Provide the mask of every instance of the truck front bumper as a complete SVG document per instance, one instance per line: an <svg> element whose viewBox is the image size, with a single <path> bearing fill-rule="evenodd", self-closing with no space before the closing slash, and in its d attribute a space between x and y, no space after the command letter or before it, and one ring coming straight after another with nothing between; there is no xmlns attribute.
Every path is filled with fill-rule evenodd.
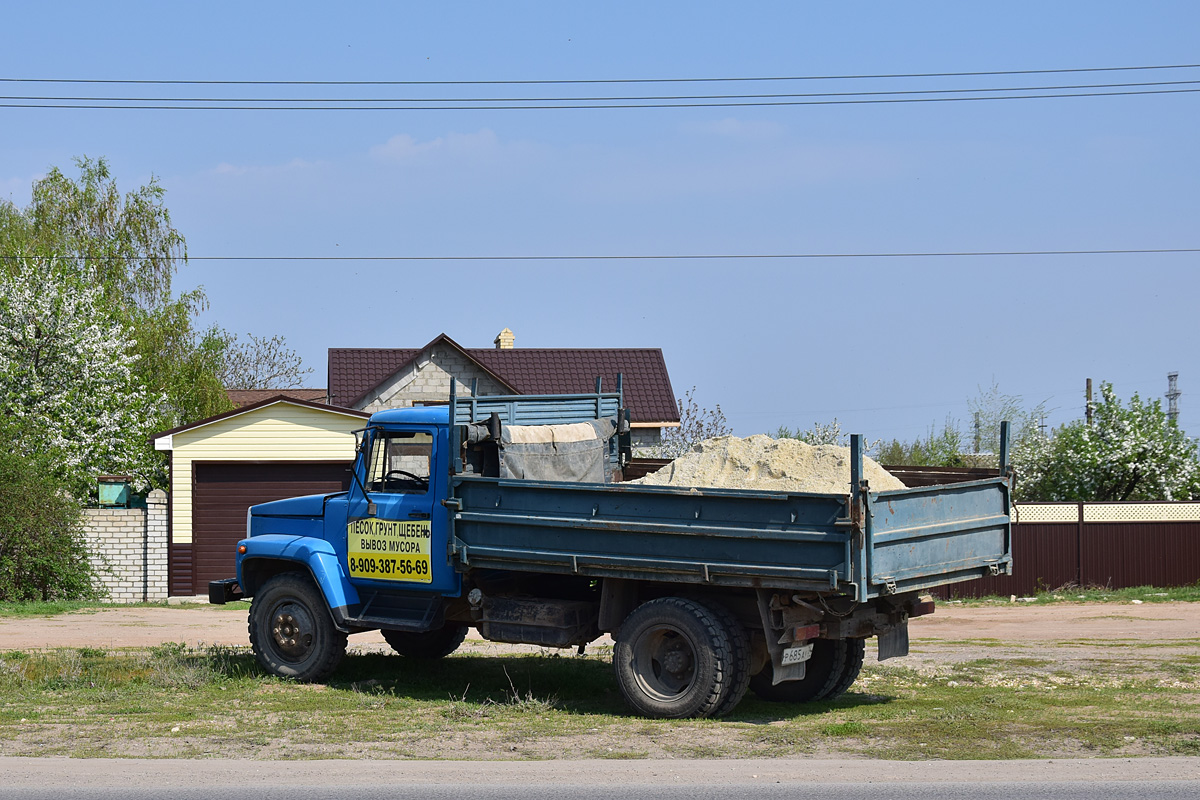
<svg viewBox="0 0 1200 800"><path fill-rule="evenodd" d="M243 599L244 595L242 591L237 578L210 581L208 594L210 604L222 604Z"/></svg>

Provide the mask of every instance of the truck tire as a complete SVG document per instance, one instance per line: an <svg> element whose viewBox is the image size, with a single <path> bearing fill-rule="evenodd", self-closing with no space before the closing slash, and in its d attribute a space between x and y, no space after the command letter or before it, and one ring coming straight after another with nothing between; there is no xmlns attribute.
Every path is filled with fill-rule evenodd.
<svg viewBox="0 0 1200 800"><path fill-rule="evenodd" d="M846 692L858 677L862 668L865 658L865 639L846 639L847 654L841 675L835 685L823 699L828 700L834 700Z"/></svg>
<svg viewBox="0 0 1200 800"><path fill-rule="evenodd" d="M381 631L383 637L395 652L408 658L424 660L435 660L446 656L455 651L463 643L469 626L457 624L446 624L443 628L422 632L414 632L387 630Z"/></svg>
<svg viewBox="0 0 1200 800"><path fill-rule="evenodd" d="M771 661L756 675L751 678L750 689L761 699L774 702L804 703L825 699L843 677L847 656L846 640L815 639L812 654L807 663L805 678L773 684L773 669Z"/></svg>
<svg viewBox="0 0 1200 800"><path fill-rule="evenodd" d="M713 714L728 691L733 656L725 626L713 612L700 603L679 597L667 597L648 601L634 610L621 625L615 644L613 661L618 683L627 702L637 713L654 718L706 717Z"/></svg>
<svg viewBox="0 0 1200 800"><path fill-rule="evenodd" d="M731 646L731 660L730 675L726 692L710 716L720 717L732 712L744 696L749 686L751 662L751 648L748 633L736 616L726 607L718 603L711 603L706 606L721 622L724 627Z"/></svg>
<svg viewBox="0 0 1200 800"><path fill-rule="evenodd" d="M323 596L308 576L298 573L282 573L268 580L253 598L249 615L248 630L253 651L260 664L272 674L305 682L321 682L332 674L345 654L347 634L336 629Z"/></svg>

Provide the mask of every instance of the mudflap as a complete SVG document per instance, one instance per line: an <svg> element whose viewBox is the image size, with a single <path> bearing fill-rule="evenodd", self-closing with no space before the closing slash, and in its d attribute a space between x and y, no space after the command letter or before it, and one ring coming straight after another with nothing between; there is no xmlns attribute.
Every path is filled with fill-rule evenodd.
<svg viewBox="0 0 1200 800"><path fill-rule="evenodd" d="M878 635L878 660L882 661L890 658L907 656L909 652L909 635L908 624L907 620L897 624L889 630Z"/></svg>

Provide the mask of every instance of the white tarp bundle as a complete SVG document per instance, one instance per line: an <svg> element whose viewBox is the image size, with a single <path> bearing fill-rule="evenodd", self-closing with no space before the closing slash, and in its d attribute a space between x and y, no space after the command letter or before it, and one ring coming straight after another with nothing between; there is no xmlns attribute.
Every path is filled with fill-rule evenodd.
<svg viewBox="0 0 1200 800"><path fill-rule="evenodd" d="M609 440L615 432L615 421L606 418L587 422L559 425L527 426L504 425L501 430L500 449L500 477L536 480L604 483L608 469Z"/></svg>

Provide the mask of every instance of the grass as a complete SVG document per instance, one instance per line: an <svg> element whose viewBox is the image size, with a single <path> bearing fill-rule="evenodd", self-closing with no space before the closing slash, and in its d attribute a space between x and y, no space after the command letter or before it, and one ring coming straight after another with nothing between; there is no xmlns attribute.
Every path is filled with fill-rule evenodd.
<svg viewBox="0 0 1200 800"><path fill-rule="evenodd" d="M101 610L114 609L162 608L168 607L167 601L126 604L116 604L93 600L85 601L67 600L0 602L0 618L21 618L50 617L70 613L94 613ZM172 605L171 608L186 609L211 609L209 604L197 602ZM225 608L236 610L248 610L249 601L239 601L225 605Z"/></svg>
<svg viewBox="0 0 1200 800"><path fill-rule="evenodd" d="M1041 605L1059 603L1131 603L1135 601L1145 603L1174 602L1200 602L1200 581L1192 585L1180 587L1160 587L1144 586L1115 589L1103 587L1089 587L1067 586L1039 591L1033 595L1017 597L1019 605ZM1013 604L1011 596L986 596L977 598L964 597L938 602L975 606L998 604Z"/></svg>
<svg viewBox="0 0 1200 800"><path fill-rule="evenodd" d="M647 720L632 715L624 705L606 657L547 654L488 656L460 653L432 665L383 654L350 655L329 685L304 685L265 676L245 648L216 647L199 650L168 644L150 650L91 649L0 653L0 755L301 758L736 758L799 755L951 759L1200 754L1200 658L1187 656L1131 679L1127 663L1096 661L1085 671L1067 670L1044 658L995 656L924 671L869 662L852 691L835 701L801 705L768 703L749 695L730 717L720 720Z"/></svg>

